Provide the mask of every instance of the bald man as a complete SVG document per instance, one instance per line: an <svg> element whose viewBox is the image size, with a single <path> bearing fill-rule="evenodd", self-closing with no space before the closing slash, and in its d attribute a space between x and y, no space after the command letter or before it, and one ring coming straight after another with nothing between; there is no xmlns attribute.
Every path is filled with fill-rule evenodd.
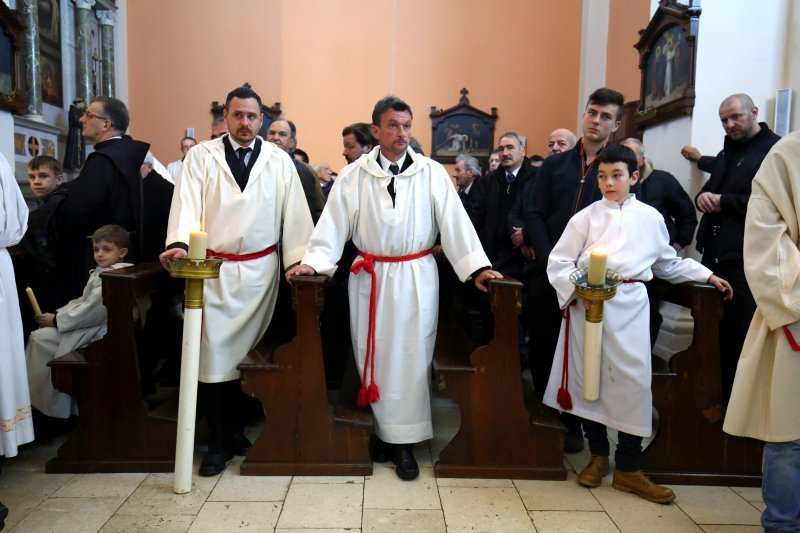
<svg viewBox="0 0 800 533"><path fill-rule="evenodd" d="M577 143L577 137L571 130L564 128L559 128L550 133L547 146L548 152L548 156L566 151L574 147Z"/></svg>
<svg viewBox="0 0 800 533"><path fill-rule="evenodd" d="M780 137L770 130L765 122L758 123L758 109L747 94L734 94L724 99L719 108L719 115L725 134L723 149L717 156L702 156L697 148L686 145L680 151L686 159L697 163L698 169L712 174L695 199L696 206L703 213L697 233L697 249L703 254L702 263L732 284L735 297L724 303L722 319L719 324L723 401L727 405L738 360L756 305L744 275L743 256L744 222L751 191L751 183L765 156Z"/></svg>

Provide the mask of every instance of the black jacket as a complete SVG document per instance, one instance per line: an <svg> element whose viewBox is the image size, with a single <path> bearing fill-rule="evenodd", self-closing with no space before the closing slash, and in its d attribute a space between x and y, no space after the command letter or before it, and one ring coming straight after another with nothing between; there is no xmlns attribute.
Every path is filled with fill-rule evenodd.
<svg viewBox="0 0 800 533"><path fill-rule="evenodd" d="M140 167L149 148L149 144L124 136L118 139L111 139L96 144L92 153L88 156L78 177L68 184L67 195L56 211L57 250L59 270L71 298L80 297L94 263L90 236L98 228L107 224L117 224L131 231L132 256L136 257L140 253L142 234L142 182L140 174Z"/></svg>
<svg viewBox="0 0 800 533"><path fill-rule="evenodd" d="M174 185L165 179L153 169L143 180L144 219L143 224L143 249L140 255L140 261L157 261L160 253L164 251L171 203L174 190Z"/></svg>
<svg viewBox="0 0 800 533"><path fill-rule="evenodd" d="M565 228L569 220L575 213L602 198L597 183L597 165L596 161L583 175L583 160L580 141L575 147L567 151L549 156L540 168L536 179L530 191L525 218L525 226L536 256L535 263L537 271L543 272L546 268L549 255Z"/></svg>
<svg viewBox="0 0 800 533"><path fill-rule="evenodd" d="M678 243L682 248L692 243L697 222L696 210L688 194L673 175L665 171L653 169L644 179L640 179L634 192L639 200L653 207L660 212L663 217L669 233L670 244Z"/></svg>
<svg viewBox="0 0 800 533"><path fill-rule="evenodd" d="M525 158L514 182L509 186L506 180L506 171L502 166L493 172L475 181L470 192L467 212L479 237L483 247L494 268L502 270L504 264L511 262L518 263L521 269L522 255L511 243L511 228L508 223L508 216L516 198L525 185L534 175L534 170L527 158Z"/></svg>
<svg viewBox="0 0 800 533"><path fill-rule="evenodd" d="M780 137L769 129L765 123L760 123L761 130L751 138L742 142L732 140L726 136L723 149L716 157L704 156L698 162L698 168L712 174L697 196L707 191L721 195L721 211L717 213L706 213L702 216L697 234L697 249L703 253L703 265L712 266L720 261L732 261L743 262L743 247L744 225L747 206L751 192L752 180L766 155Z"/></svg>

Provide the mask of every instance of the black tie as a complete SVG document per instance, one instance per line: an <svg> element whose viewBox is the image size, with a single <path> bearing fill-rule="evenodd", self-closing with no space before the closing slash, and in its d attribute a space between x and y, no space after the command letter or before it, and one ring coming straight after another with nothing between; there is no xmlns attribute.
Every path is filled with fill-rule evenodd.
<svg viewBox="0 0 800 533"><path fill-rule="evenodd" d="M506 176L507 186L507 194L510 194L510 188L515 179L515 177L513 173L509 172Z"/></svg>
<svg viewBox="0 0 800 533"><path fill-rule="evenodd" d="M251 150L251 148L239 147L236 151L239 161L241 161L244 167L245 165L245 159L247 155Z"/></svg>
<svg viewBox="0 0 800 533"><path fill-rule="evenodd" d="M394 176L399 173L399 166L395 163L391 163L389 167L389 172L393 175L387 188L387 190L391 197L393 204L393 208L395 205L395 198L396 194L395 187L395 180Z"/></svg>

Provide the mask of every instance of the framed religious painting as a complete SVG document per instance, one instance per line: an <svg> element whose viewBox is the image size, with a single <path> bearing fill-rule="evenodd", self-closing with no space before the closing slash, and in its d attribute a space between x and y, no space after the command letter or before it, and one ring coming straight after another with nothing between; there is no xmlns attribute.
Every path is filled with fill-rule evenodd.
<svg viewBox="0 0 800 533"><path fill-rule="evenodd" d="M39 37L40 41L40 71L43 102L59 107L63 107L61 46L60 23L60 0L38 0Z"/></svg>
<svg viewBox="0 0 800 533"><path fill-rule="evenodd" d="M455 106L445 110L441 110L431 107L430 115L432 123L432 142L431 157L442 163L454 163L457 156L462 153L475 157L483 164L487 164L489 155L492 150L497 116L497 108L491 108L491 114L469 105L468 89L462 88L459 103Z"/></svg>
<svg viewBox="0 0 800 533"><path fill-rule="evenodd" d="M658 9L647 27L640 31L640 38L635 47L640 53L641 89L639 103L634 120L637 127L642 128L681 116L691 116L695 100L696 47L700 12L694 1L687 5L671 0L661 0Z"/></svg>
<svg viewBox="0 0 800 533"><path fill-rule="evenodd" d="M22 114L25 106L24 95L19 85L21 73L20 58L22 24L18 19L17 14L6 6L5 2L0 2L0 109Z"/></svg>

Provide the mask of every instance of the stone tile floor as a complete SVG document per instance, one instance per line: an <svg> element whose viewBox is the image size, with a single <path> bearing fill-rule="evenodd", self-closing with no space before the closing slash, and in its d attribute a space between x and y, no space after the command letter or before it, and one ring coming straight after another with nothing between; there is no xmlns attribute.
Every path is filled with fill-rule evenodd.
<svg viewBox="0 0 800 533"><path fill-rule="evenodd" d="M433 399L435 438L414 449L422 471L418 480L411 482L400 481L388 464L375 466L373 475L364 477L248 477L239 475L240 458L230 464L225 472L213 478L194 477L193 492L182 496L172 493L172 474L44 474L44 463L54 455L61 440L48 446L28 445L17 457L3 462L0 477L0 500L10 508L6 532L182 532L273 531L277 533L394 532L613 532L760 532L759 520L763 504L759 488L676 486L677 500L671 505L654 504L610 488L610 475L599 488L588 490L576 484L576 473L588 462L588 451L565 457L570 479L562 481L435 479L432 464L459 424L458 408L444 399ZM261 428L249 428L253 438Z"/></svg>

